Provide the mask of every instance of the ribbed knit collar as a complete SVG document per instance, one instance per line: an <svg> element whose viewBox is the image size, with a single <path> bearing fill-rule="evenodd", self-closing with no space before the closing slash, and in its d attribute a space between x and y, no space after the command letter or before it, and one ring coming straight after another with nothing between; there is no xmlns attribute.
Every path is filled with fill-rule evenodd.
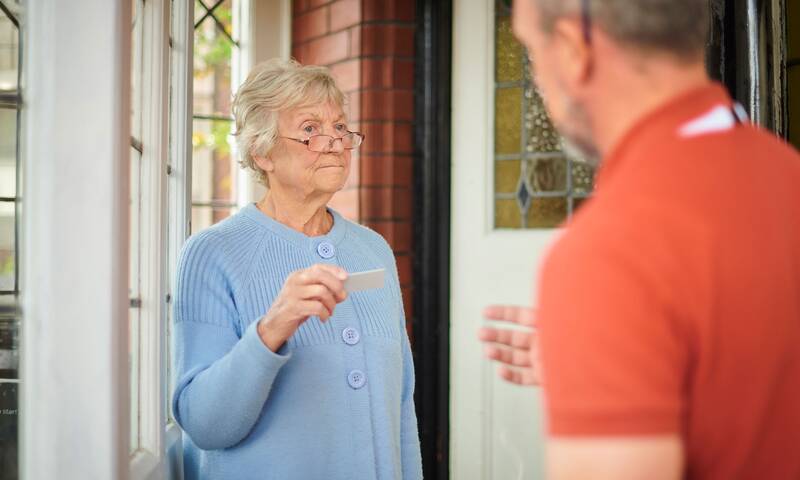
<svg viewBox="0 0 800 480"><path fill-rule="evenodd" d="M329 207L327 207L327 211L333 216L333 225L330 231L325 235L310 237L283 224L263 213L254 203L250 203L242 209L239 213L253 220L258 224L268 229L272 232L280 237L301 247L315 249L321 242L327 242L337 245L344 239L347 229L346 220L337 212Z"/></svg>

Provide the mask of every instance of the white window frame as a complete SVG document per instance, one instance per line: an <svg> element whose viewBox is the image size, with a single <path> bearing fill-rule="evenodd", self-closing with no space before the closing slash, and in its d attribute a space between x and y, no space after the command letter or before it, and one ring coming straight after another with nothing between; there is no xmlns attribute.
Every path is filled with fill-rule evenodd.
<svg viewBox="0 0 800 480"><path fill-rule="evenodd" d="M130 455L130 478L136 479L164 478L166 470L165 428L167 416L164 399L167 394L166 367L169 361L166 354L167 292L167 233L168 229L167 196L169 142L170 0L148 0L142 3L139 71L135 71L138 88L135 108L140 125L142 152L137 179L133 179L138 185L138 208L131 213L137 217L133 223L138 226L138 251L130 254L138 263L132 276L137 285L138 322L134 326L138 331L138 370L138 378L133 379L137 385L138 401L132 404L138 406L138 412L130 412L138 417L138 448Z"/></svg>

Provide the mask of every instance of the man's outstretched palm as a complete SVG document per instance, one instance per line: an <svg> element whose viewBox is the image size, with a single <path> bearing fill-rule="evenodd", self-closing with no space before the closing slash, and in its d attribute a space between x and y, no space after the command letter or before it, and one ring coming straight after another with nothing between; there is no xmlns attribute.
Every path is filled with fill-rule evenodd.
<svg viewBox="0 0 800 480"><path fill-rule="evenodd" d="M535 312L532 308L512 306L489 306L484 311L484 316L489 320L505 322L522 327L524 329L514 328L484 327L479 330L478 337L485 344L484 351L487 357L500 363L497 371L499 376L507 381L520 385L540 385L542 380L538 348L538 336L535 330Z"/></svg>

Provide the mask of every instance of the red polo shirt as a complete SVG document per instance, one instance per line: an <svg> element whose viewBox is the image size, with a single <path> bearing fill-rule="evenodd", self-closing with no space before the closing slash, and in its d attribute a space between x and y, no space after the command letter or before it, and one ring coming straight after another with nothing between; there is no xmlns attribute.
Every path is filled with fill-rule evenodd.
<svg viewBox="0 0 800 480"><path fill-rule="evenodd" d="M629 131L599 169L596 196L581 209L549 255L542 271L539 319L549 431L552 436L620 436L676 433L683 437L687 459L687 479L800 479L800 155L782 141L752 125L735 123L730 98L719 85L709 85L682 95L647 116Z"/></svg>

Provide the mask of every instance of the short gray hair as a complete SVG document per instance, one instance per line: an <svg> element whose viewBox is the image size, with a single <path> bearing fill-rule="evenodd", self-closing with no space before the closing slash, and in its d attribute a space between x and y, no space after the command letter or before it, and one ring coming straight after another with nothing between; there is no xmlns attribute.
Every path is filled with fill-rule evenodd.
<svg viewBox="0 0 800 480"><path fill-rule="evenodd" d="M254 156L265 157L272 149L278 140L278 116L280 112L311 105L331 103L344 109L345 97L327 68L319 66L304 66L293 60L272 59L254 67L235 95L232 104L232 110L235 121L235 133L240 165L253 171L261 183L268 185L267 175L255 162Z"/></svg>
<svg viewBox="0 0 800 480"><path fill-rule="evenodd" d="M669 53L680 59L695 60L702 56L707 40L710 23L709 0L589 0L591 21L622 45L637 50ZM542 20L542 28L547 32L551 32L556 20L561 16L580 14L581 0L528 0L535 1L539 8Z"/></svg>

